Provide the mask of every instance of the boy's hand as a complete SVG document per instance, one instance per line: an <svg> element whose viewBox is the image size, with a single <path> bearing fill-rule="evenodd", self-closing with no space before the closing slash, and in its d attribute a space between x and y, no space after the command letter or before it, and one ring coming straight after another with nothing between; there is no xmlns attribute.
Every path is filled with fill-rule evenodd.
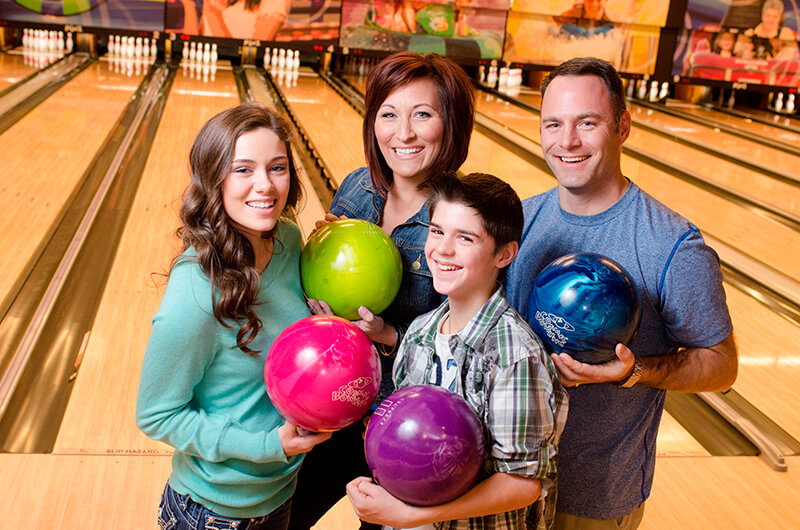
<svg viewBox="0 0 800 530"><path fill-rule="evenodd" d="M603 364L597 365L582 363L576 360L566 353L552 354L551 357L559 373L563 385L567 387L576 387L582 384L593 383L616 382L626 379L632 370L635 359L632 351L620 342L616 347L615 351L617 358Z"/></svg>
<svg viewBox="0 0 800 530"><path fill-rule="evenodd" d="M316 445L330 439L332 432L317 433L309 432L301 429L287 419L284 424L278 428L279 439L283 448L284 453L287 457L308 452Z"/></svg>
<svg viewBox="0 0 800 530"><path fill-rule="evenodd" d="M394 497L379 485L375 484L368 477L359 477L349 482L346 488L347 494L357 516L363 521L400 528L407 528L418 526L419 522L414 520L414 515L418 508L407 504Z"/></svg>

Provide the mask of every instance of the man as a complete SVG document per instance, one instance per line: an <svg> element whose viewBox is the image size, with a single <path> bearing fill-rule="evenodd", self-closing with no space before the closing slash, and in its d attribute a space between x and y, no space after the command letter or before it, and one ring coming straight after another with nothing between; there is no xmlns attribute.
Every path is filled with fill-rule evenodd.
<svg viewBox="0 0 800 530"><path fill-rule="evenodd" d="M622 84L613 66L602 60L577 57L558 66L542 83L541 144L546 160L558 180L557 188L524 201L525 227L519 255L510 267L506 278L509 302L530 322L526 303L536 276L550 261L572 252L592 252L606 256L623 266L632 278L640 299L641 321L638 334L631 344L616 346L617 358L603 365L581 364L564 353L552 355L564 385L569 387L570 409L559 452L556 528L636 528L643 517L644 502L649 495L654 475L656 440L666 390L690 392L727 390L736 378L738 362L716 253L705 244L696 227L652 198L624 176L621 169L622 145L630 133L631 119L625 107Z"/></svg>

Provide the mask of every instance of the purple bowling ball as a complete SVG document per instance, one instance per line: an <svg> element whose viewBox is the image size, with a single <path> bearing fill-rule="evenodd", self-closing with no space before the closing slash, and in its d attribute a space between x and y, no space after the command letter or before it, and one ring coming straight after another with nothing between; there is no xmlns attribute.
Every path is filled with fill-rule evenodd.
<svg viewBox="0 0 800 530"><path fill-rule="evenodd" d="M430 385L417 385L398 390L383 401L371 417L365 436L365 449L366 459L375 481L397 498L410 504L427 506L441 504L460 496L472 487L480 471L484 455L484 437L482 422L462 397L446 389Z"/></svg>

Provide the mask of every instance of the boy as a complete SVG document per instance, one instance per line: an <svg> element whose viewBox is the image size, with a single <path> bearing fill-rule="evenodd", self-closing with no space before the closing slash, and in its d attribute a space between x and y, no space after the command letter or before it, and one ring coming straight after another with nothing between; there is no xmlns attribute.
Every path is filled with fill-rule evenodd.
<svg viewBox="0 0 800 530"><path fill-rule="evenodd" d="M551 523L555 504L555 457L558 440L566 419L567 397L552 363L537 337L507 302L497 278L502 270L511 263L518 249L524 221L519 197L508 184L490 175L473 173L461 179L449 174L434 186L429 203L431 225L424 251L436 291L449 297L439 308L415 319L402 341L394 365L393 375L398 388L419 384L432 384L448 388L464 397L483 422L488 445L484 469L475 486L460 497L438 506L411 506L395 498L368 478L359 477L346 486L357 515L363 520L403 528L432 523L438 529L524 529L528 518L532 527L545 528Z"/></svg>

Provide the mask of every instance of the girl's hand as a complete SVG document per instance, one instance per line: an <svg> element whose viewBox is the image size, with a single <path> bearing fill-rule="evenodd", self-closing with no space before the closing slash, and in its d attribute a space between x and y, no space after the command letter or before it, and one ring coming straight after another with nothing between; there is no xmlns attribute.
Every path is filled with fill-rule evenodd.
<svg viewBox="0 0 800 530"><path fill-rule="evenodd" d="M330 439L332 432L314 433L301 429L287 419L284 424L278 429L278 433L284 452L287 457L308 452L316 445Z"/></svg>

